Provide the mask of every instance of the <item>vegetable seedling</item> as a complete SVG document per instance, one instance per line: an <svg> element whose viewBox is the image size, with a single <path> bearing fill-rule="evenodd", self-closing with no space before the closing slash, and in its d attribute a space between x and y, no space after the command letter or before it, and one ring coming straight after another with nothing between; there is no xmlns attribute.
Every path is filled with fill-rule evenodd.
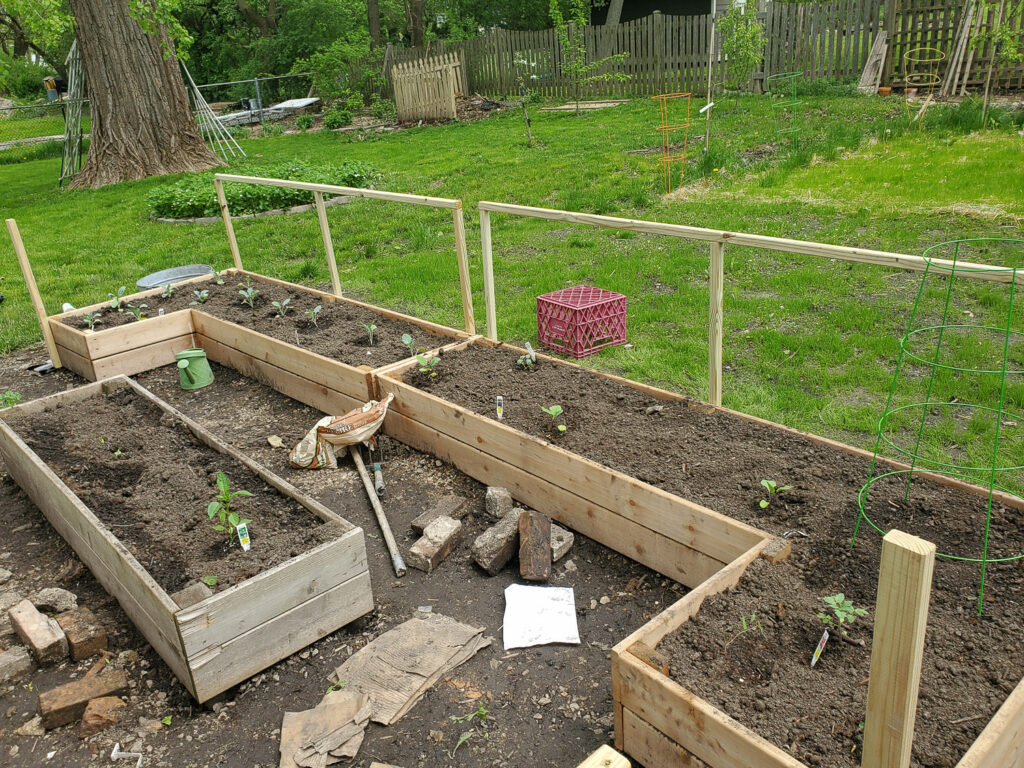
<svg viewBox="0 0 1024 768"><path fill-rule="evenodd" d="M260 292L259 290L247 285L245 288L239 290L239 293L242 297L241 302L253 308L255 300Z"/></svg>
<svg viewBox="0 0 1024 768"><path fill-rule="evenodd" d="M315 308L304 311L308 321L316 327L318 327L318 320L322 310L322 306L318 304Z"/></svg>
<svg viewBox="0 0 1024 768"><path fill-rule="evenodd" d="M0 395L0 409L11 407L15 405L22 400L22 395L19 393L12 390L8 390L1 394Z"/></svg>
<svg viewBox="0 0 1024 768"><path fill-rule="evenodd" d="M146 314L143 310L147 309L149 305L141 304L137 306L129 304L128 303L127 308L138 322L145 318Z"/></svg>
<svg viewBox="0 0 1024 768"><path fill-rule="evenodd" d="M170 284L166 284L160 298L171 299L176 289L174 285Z"/></svg>
<svg viewBox="0 0 1024 768"><path fill-rule="evenodd" d="M208 300L210 295L208 290L196 290L192 293L194 293L195 299L189 305L199 305L203 304Z"/></svg>
<svg viewBox="0 0 1024 768"><path fill-rule="evenodd" d="M121 305L121 301L126 292L126 287L121 285L116 294L112 293L107 293L110 298L109 306L119 312L123 312Z"/></svg>
<svg viewBox="0 0 1024 768"><path fill-rule="evenodd" d="M440 357L436 356L429 359L425 356L421 354L416 354L414 359L420 364L419 372L428 374L431 377L436 377L437 373L435 369L440 362Z"/></svg>
<svg viewBox="0 0 1024 768"><path fill-rule="evenodd" d="M750 631L755 630L759 631L763 638L767 637L759 620L756 616L756 613L753 613L748 616L742 615L740 619L740 623L741 629L726 643L725 648L727 648L743 635Z"/></svg>
<svg viewBox="0 0 1024 768"><path fill-rule="evenodd" d="M409 349L411 355L415 356L417 352L414 339L410 334L406 333L401 336L402 343Z"/></svg>
<svg viewBox="0 0 1024 768"><path fill-rule="evenodd" d="M485 706L481 704L476 710L465 715L460 716L450 715L450 720L454 722L465 722L474 718L478 719L482 722L486 722L489 715L489 709Z"/></svg>
<svg viewBox="0 0 1024 768"><path fill-rule="evenodd" d="M559 432L567 432L567 426L563 423L556 423L557 419L563 414L563 408L559 404L555 404L548 407L541 407L542 411L549 415L553 425L554 423Z"/></svg>
<svg viewBox="0 0 1024 768"><path fill-rule="evenodd" d="M217 575L209 575L201 578L202 583L209 587L215 587L218 583L219 579Z"/></svg>
<svg viewBox="0 0 1024 768"><path fill-rule="evenodd" d="M818 618L828 627L836 630L840 636L845 638L847 634L846 628L859 617L868 616L868 610L854 606L852 601L846 598L845 593L839 593L821 598L833 613L821 612L817 614Z"/></svg>
<svg viewBox="0 0 1024 768"><path fill-rule="evenodd" d="M237 497L250 497L254 495L246 490L230 491L230 480L224 472L218 472L217 481L218 494L215 500L208 505L207 513L210 520L217 518L218 522L213 525L213 529L217 531L226 532L230 542L237 534L237 526L243 523L247 524L252 521L248 519L242 519L229 508L233 499Z"/></svg>
<svg viewBox="0 0 1024 768"><path fill-rule="evenodd" d="M94 331L96 325L101 324L101 320L102 314L98 312L91 312L85 314L82 319L84 324L87 325L90 331Z"/></svg>
<svg viewBox="0 0 1024 768"><path fill-rule="evenodd" d="M767 497L760 500L759 505L762 510L769 507L773 498L778 494L782 492L794 488L790 485L778 486L775 480L761 479L761 485L767 490Z"/></svg>
<svg viewBox="0 0 1024 768"><path fill-rule="evenodd" d="M534 361L532 357L528 354L522 354L517 360L517 366L525 370L531 369L534 365Z"/></svg>
<svg viewBox="0 0 1024 768"><path fill-rule="evenodd" d="M282 301L272 301L272 305L276 310L279 317L283 317L292 309L291 304L291 299L287 298Z"/></svg>
<svg viewBox="0 0 1024 768"><path fill-rule="evenodd" d="M377 329L376 325L372 323L367 324L362 324L366 330L368 334L369 340L369 345L372 346L374 339L374 334Z"/></svg>

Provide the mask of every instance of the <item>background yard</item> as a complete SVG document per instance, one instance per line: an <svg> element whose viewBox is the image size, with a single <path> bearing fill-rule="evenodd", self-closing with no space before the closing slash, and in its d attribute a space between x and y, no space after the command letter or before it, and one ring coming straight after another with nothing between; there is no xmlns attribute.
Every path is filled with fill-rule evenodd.
<svg viewBox="0 0 1024 768"><path fill-rule="evenodd" d="M252 163L367 161L383 174L381 189L459 198L465 203L478 330L484 326L477 203L481 199L640 218L918 254L934 243L961 237L1020 237L1024 205L1024 141L1019 132L1024 114L996 111L996 130L972 134L980 109L974 104L929 111L925 130L908 129L903 99L852 96L844 87L821 85L805 101L798 147L777 143L766 96L727 97L716 108L710 153L702 158L704 122L696 119L691 130L685 188L663 198L656 104L647 98L581 116L534 112L533 129L540 146L527 148L521 116L513 109L473 123L418 127L385 136L323 132L242 141ZM774 252L725 248L724 406L871 448L871 432L885 402L898 347L920 280L920 274ZM629 349L614 348L587 363L703 398L707 388L708 246L701 244L495 215L493 219L499 338L536 341L535 296L571 284L590 283L629 295ZM90 191L58 192L59 157L0 167L4 217L17 218L48 309L57 312L62 301L86 305L156 269L200 261L222 268L232 265L222 225L168 224L150 221L147 195L168 180L157 178ZM462 324L451 223L448 213L369 200L328 209L344 287L350 295L449 325ZM315 213L236 222L240 248L246 268L305 284L326 284L327 271ZM36 342L39 332L9 242L3 238L0 261L7 301L0 305L0 352ZM1004 287L970 286L970 296L980 306L998 306ZM995 249L974 259L1020 266L1022 253Z"/></svg>

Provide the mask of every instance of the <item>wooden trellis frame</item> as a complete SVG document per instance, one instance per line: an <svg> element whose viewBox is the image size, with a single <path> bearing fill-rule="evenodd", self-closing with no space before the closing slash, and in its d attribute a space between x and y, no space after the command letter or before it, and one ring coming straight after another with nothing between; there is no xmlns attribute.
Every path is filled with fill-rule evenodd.
<svg viewBox="0 0 1024 768"><path fill-rule="evenodd" d="M414 121L423 119L428 120L456 119L456 95L466 93L465 71L460 54L452 52L438 56L395 64L391 71L398 120L402 122Z"/></svg>

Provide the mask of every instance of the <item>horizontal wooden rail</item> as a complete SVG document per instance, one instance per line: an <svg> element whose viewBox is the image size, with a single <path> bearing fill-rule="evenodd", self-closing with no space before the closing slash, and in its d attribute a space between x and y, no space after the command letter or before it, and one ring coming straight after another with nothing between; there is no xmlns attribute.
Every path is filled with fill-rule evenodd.
<svg viewBox="0 0 1024 768"><path fill-rule="evenodd" d="M438 208L462 209L462 201L458 199L450 199L391 192L387 191L299 181L218 173L214 178L223 182L235 182L297 189L326 194L341 195L400 202Z"/></svg>

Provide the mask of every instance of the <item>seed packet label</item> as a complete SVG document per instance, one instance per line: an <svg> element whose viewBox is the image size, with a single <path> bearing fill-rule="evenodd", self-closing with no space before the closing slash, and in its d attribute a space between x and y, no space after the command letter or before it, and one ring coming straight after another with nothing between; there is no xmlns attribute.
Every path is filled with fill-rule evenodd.
<svg viewBox="0 0 1024 768"><path fill-rule="evenodd" d="M240 523L236 528L238 539L243 550L244 551L249 551L251 546L247 523Z"/></svg>
<svg viewBox="0 0 1024 768"><path fill-rule="evenodd" d="M811 666L814 667L821 655L829 638L829 634L827 630L825 630L816 648L811 661Z"/></svg>
<svg viewBox="0 0 1024 768"><path fill-rule="evenodd" d="M496 411L498 420L503 420L503 396L496 396Z"/></svg>

